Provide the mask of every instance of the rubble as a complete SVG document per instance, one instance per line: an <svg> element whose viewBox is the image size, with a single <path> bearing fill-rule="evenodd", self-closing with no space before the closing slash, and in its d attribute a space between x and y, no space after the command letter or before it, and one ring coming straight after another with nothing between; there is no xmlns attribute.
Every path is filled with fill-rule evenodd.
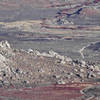
<svg viewBox="0 0 100 100"><path fill-rule="evenodd" d="M65 84L71 82L84 82L93 79L99 78L100 72L98 65L88 63L84 61L74 60L68 57L64 56L63 56L52 50L47 53L45 52L41 53L37 50L29 49L28 51L22 50L12 49L10 45L7 41L2 41L0 44L2 44L0 48L0 84L3 86L12 84L16 86L27 86L25 85L31 86L35 86L45 84ZM7 56L10 54L11 54L11 56Z"/></svg>

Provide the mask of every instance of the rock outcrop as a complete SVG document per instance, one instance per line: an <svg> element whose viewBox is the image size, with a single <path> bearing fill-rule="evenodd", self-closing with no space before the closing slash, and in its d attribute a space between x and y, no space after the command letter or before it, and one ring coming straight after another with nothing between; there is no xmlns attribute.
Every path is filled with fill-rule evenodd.
<svg viewBox="0 0 100 100"><path fill-rule="evenodd" d="M40 51L29 49L28 51L15 49L11 48L10 44L6 41L2 41L0 44L0 82L1 86L6 86L4 85L10 86L8 85L23 86L34 86L46 84L65 84L71 82L82 82L89 81L93 79L99 78L100 74L100 70L98 64L97 66L94 64L84 62L86 61L72 60L72 59L65 56L63 56L53 51L52 50L47 53L46 52L42 53L38 52Z"/></svg>

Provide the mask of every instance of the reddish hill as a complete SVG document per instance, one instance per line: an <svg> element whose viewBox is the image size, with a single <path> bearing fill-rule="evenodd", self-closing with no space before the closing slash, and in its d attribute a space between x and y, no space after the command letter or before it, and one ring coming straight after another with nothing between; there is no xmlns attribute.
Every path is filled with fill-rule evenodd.
<svg viewBox="0 0 100 100"><path fill-rule="evenodd" d="M70 83L72 84L58 85L52 85L43 87L29 88L21 88L16 89L13 87L7 88L9 89L1 88L0 89L0 100L97 100L96 97L97 99L97 95L95 98L94 93L94 91L96 91L95 89L91 91L92 87L98 85L95 83ZM88 89L86 89L92 92L90 93L89 94L92 94L88 96L88 93L88 92L85 93L85 97L83 93L81 93L81 90L87 87L89 86L89 87L91 86L90 90ZM100 90L98 91L97 89L97 94ZM99 96L98 99L99 100L100 100Z"/></svg>

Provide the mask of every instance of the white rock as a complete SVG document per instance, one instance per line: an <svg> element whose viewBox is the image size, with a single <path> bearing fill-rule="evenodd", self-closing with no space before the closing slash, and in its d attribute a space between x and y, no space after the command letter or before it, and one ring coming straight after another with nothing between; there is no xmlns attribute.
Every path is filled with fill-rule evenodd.
<svg viewBox="0 0 100 100"><path fill-rule="evenodd" d="M97 66L95 66L95 70L100 71L100 68Z"/></svg>
<svg viewBox="0 0 100 100"><path fill-rule="evenodd" d="M2 62L6 61L6 58L2 55L0 53L0 62Z"/></svg>
<svg viewBox="0 0 100 100"><path fill-rule="evenodd" d="M72 59L68 57L65 57L65 60L68 62L72 62Z"/></svg>
<svg viewBox="0 0 100 100"><path fill-rule="evenodd" d="M5 48L11 48L10 43L9 45L8 41L1 41L0 43L0 47L3 48L7 49Z"/></svg>
<svg viewBox="0 0 100 100"><path fill-rule="evenodd" d="M84 72L84 68L83 70L81 67L80 72Z"/></svg>
<svg viewBox="0 0 100 100"><path fill-rule="evenodd" d="M42 54L41 52L41 56L49 57L53 57L53 56L47 53L43 52Z"/></svg>
<svg viewBox="0 0 100 100"><path fill-rule="evenodd" d="M50 50L49 53L51 55L54 57L55 56L59 54L57 53L52 50Z"/></svg>
<svg viewBox="0 0 100 100"><path fill-rule="evenodd" d="M29 50L28 48L28 53L34 52L32 51L34 50L30 48Z"/></svg>
<svg viewBox="0 0 100 100"><path fill-rule="evenodd" d="M85 66L86 64L86 62L82 60L81 59L82 66Z"/></svg>
<svg viewBox="0 0 100 100"><path fill-rule="evenodd" d="M39 51L38 50L34 50L34 54L37 54L35 55L40 56L41 55Z"/></svg>
<svg viewBox="0 0 100 100"><path fill-rule="evenodd" d="M67 83L62 80L58 80L57 83L60 84L65 84Z"/></svg>

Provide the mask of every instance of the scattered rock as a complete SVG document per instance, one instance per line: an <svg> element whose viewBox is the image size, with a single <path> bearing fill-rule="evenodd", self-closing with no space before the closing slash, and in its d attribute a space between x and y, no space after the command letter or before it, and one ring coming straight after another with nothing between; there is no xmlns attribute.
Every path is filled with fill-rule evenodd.
<svg viewBox="0 0 100 100"><path fill-rule="evenodd" d="M39 51L30 49L28 51L22 50L17 50L15 51L11 48L10 44L6 41L5 43L4 41L0 43L0 78L1 82L0 84L4 85L5 84L17 84L17 86L21 84L22 85L23 83L23 86L29 86L29 84L36 85L37 83L37 85L49 83L57 82L57 84L66 84L66 82L81 82L89 79L93 79L100 76L100 71L98 66L94 64L86 63L85 61L73 60L71 58L64 56L61 55L56 52L52 51L52 50L47 53L46 52L40 53ZM9 56L10 55L12 56Z"/></svg>

